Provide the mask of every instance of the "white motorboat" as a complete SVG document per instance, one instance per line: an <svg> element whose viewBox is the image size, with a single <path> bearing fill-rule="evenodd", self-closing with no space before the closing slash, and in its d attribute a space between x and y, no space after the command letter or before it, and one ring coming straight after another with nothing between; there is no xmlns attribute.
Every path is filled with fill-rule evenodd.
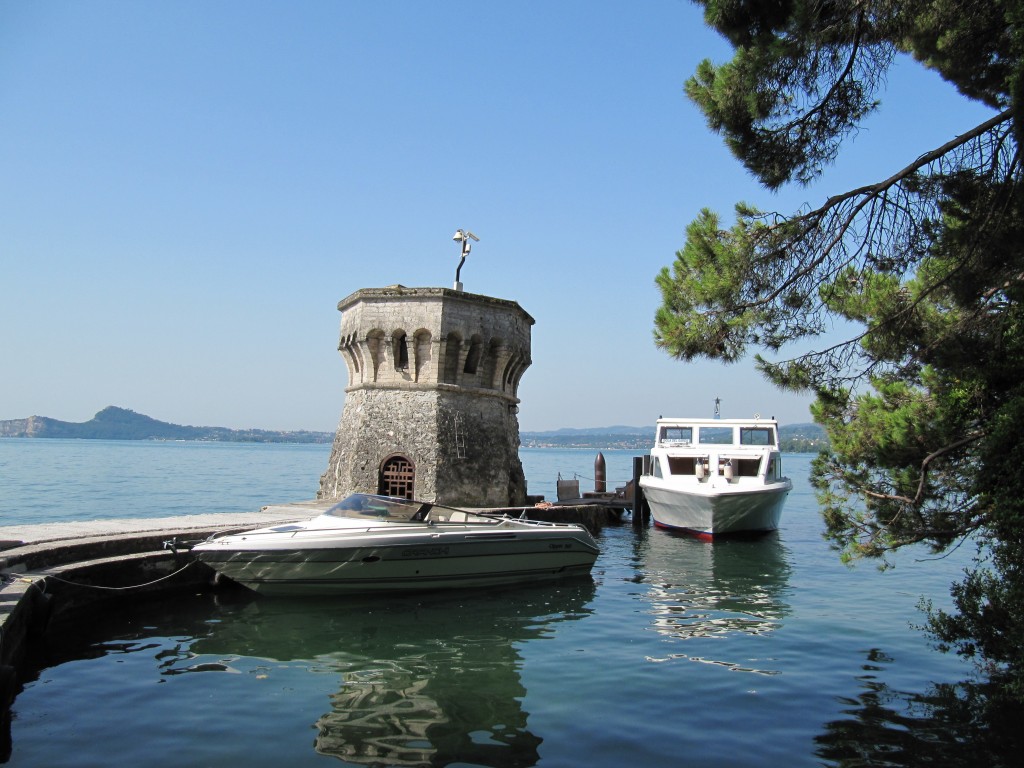
<svg viewBox="0 0 1024 768"><path fill-rule="evenodd" d="M651 465L639 482L650 508L653 521L659 527L682 530L708 539L727 534L769 532L778 528L785 500L792 487L792 481L782 474L777 421L755 417L751 420L733 419L658 419L654 446L651 450Z"/></svg>
<svg viewBox="0 0 1024 768"><path fill-rule="evenodd" d="M355 493L312 519L213 537L194 546L191 551L218 573L262 594L332 594L428 590L513 584L589 573L599 551L593 536L582 525L553 523L480 513L425 502Z"/></svg>

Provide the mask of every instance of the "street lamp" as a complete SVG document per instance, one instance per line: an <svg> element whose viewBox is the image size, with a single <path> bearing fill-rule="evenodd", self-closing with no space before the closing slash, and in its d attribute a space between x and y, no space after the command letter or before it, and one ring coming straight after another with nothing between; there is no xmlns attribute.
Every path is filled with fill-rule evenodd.
<svg viewBox="0 0 1024 768"><path fill-rule="evenodd" d="M471 241L479 241L479 237L467 230L457 229L452 239L457 242L461 243L461 258L456 273L455 278L454 289L461 292L463 288L460 278L461 269L467 257L471 250Z"/></svg>

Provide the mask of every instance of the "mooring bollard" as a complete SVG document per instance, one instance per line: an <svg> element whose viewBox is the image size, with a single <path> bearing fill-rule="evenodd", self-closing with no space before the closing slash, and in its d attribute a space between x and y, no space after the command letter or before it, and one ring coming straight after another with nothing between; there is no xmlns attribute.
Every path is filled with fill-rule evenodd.
<svg viewBox="0 0 1024 768"><path fill-rule="evenodd" d="M606 492L606 462L603 453L599 452L596 457L594 465L595 481L595 487L594 489L596 493L602 493Z"/></svg>
<svg viewBox="0 0 1024 768"><path fill-rule="evenodd" d="M633 525L638 528L642 526L645 521L644 508L644 496L639 481L644 471L645 457L641 456L639 457L633 457L632 467L633 475L632 479L633 485L633 502L632 517Z"/></svg>

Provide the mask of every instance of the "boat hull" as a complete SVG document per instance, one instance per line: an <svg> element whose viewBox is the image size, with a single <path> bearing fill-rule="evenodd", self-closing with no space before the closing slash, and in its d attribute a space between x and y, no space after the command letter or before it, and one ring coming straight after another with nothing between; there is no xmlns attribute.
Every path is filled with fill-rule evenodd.
<svg viewBox="0 0 1024 768"><path fill-rule="evenodd" d="M544 530L471 533L462 532L388 536L389 541L381 542L379 535L333 545L316 542L305 545L297 541L274 543L262 540L257 547L246 547L245 542L207 543L193 548L196 557L227 577L259 593L271 595L322 595L417 591L490 586L556 579L589 573L596 558L597 549L571 535L552 535Z"/></svg>
<svg viewBox="0 0 1024 768"><path fill-rule="evenodd" d="M732 534L747 534L766 533L778 529L785 501L793 485L788 480L769 485L732 491L698 487L688 491L653 478L644 477L641 481L645 497L650 507L652 520L659 527L684 531L704 537L714 537Z"/></svg>

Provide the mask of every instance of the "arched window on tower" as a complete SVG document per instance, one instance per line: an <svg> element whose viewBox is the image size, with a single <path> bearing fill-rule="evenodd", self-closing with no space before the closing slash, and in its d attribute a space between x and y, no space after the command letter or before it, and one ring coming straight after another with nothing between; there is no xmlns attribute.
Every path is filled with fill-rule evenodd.
<svg viewBox="0 0 1024 768"><path fill-rule="evenodd" d="M385 335L383 331L379 329L373 329L367 335L367 347L370 355L372 368L372 381L377 381L382 360L382 356L386 351L386 344Z"/></svg>
<svg viewBox="0 0 1024 768"><path fill-rule="evenodd" d="M471 338L469 351L464 366L464 373L468 375L476 375L482 354L482 342L479 335L475 335Z"/></svg>
<svg viewBox="0 0 1024 768"><path fill-rule="evenodd" d="M445 345L445 354L444 375L443 382L451 384L458 384L458 366L461 349L461 339L457 333L452 332L448 334Z"/></svg>
<svg viewBox="0 0 1024 768"><path fill-rule="evenodd" d="M419 381L425 370L431 361L431 332L425 329L420 329L415 333L413 346L414 352L414 380Z"/></svg>
<svg viewBox="0 0 1024 768"><path fill-rule="evenodd" d="M482 367L481 386L488 389L497 389L501 386L495 379L499 375L498 368L499 360L503 350L503 344L500 338L495 337L490 340L487 352L484 358Z"/></svg>
<svg viewBox="0 0 1024 768"><path fill-rule="evenodd" d="M396 371L404 372L408 370L409 362L409 353L406 332L403 330L397 330L392 335L394 367Z"/></svg>

